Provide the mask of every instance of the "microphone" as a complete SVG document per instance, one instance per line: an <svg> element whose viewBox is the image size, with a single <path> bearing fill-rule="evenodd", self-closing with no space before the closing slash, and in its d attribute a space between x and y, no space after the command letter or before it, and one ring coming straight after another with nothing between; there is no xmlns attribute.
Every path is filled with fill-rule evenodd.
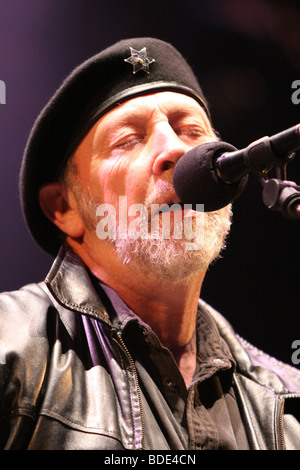
<svg viewBox="0 0 300 470"><path fill-rule="evenodd" d="M208 212L220 209L237 199L245 189L248 179L248 172L253 171L260 174L270 170L276 164L281 165L293 157L296 150L300 148L300 124L297 125L270 137L264 137L252 143L246 148L239 150L227 142L217 141L203 144L192 149L180 158L175 167L173 177L174 188L181 201L185 204L191 204L194 210L197 204L204 204L204 211Z"/></svg>

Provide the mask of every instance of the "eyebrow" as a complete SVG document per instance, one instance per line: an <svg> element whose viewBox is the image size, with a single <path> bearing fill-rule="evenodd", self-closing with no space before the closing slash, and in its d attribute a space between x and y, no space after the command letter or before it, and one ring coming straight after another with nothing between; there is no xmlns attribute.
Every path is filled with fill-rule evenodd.
<svg viewBox="0 0 300 470"><path fill-rule="evenodd" d="M115 108L114 111L119 110L119 114L108 115L104 116L106 119L104 126L101 130L96 131L96 142L100 143L106 141L116 132L125 131L128 129L141 125L142 126L144 121L151 118L151 116L155 110L151 108L143 103L141 106L130 107L124 112L122 108ZM210 128L213 133L214 131L208 118L204 110L198 105L195 106L186 104L181 108L177 105L170 105L165 108L163 112L167 117L169 123L172 127L181 119L188 118L195 119L195 125L197 121L205 128Z"/></svg>
<svg viewBox="0 0 300 470"><path fill-rule="evenodd" d="M173 109L164 111L163 113L167 118L169 122L173 122L180 118L189 117L201 118L205 123L207 119L206 115L199 106L199 109L192 107L186 107L183 109ZM117 126L123 127L137 122L151 119L152 116L155 111L149 109L145 111L141 109L137 109L133 114L131 109L121 116L117 117ZM114 116L114 124L116 124L116 116ZM110 123L108 122L108 126L110 127Z"/></svg>
<svg viewBox="0 0 300 470"><path fill-rule="evenodd" d="M127 127L135 126L141 124L146 120L150 120L153 114L157 108L152 108L143 102L140 106L133 105L128 107L125 111L123 107L117 108L113 111L120 111L120 113L114 114L105 122L105 126L102 130L105 134L109 133L113 130L124 129ZM165 114L170 124L175 124L177 120L187 117L198 119L200 119L205 127L208 125L209 121L205 112L196 102L195 105L183 103L181 109L178 104L174 105L171 103L165 106L162 113Z"/></svg>

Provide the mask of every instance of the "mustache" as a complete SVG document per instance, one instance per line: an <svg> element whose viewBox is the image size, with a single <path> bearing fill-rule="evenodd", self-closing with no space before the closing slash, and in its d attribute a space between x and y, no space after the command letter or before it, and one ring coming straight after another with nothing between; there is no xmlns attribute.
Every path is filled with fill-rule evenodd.
<svg viewBox="0 0 300 470"><path fill-rule="evenodd" d="M153 205L160 206L155 213L167 212L171 206L175 204L183 206L175 191L173 184L169 181L165 181L159 180L155 186L154 190L146 197L144 203L149 214ZM153 210L152 213L153 216Z"/></svg>
<svg viewBox="0 0 300 470"><path fill-rule="evenodd" d="M175 199L176 195L172 182L159 180L156 184L153 191L147 196L144 202L147 207L152 204L158 204L169 203L171 199Z"/></svg>

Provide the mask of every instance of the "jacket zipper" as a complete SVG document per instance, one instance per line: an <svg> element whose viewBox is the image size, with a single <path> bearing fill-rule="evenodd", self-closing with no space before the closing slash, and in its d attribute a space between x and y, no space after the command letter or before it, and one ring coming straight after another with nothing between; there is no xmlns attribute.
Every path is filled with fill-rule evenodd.
<svg viewBox="0 0 300 470"><path fill-rule="evenodd" d="M288 395L284 395L284 396L280 398L277 410L277 430L278 446L279 450L285 450L286 448L284 436L283 415L284 417L285 400L288 398L298 398L299 400L299 394L289 393Z"/></svg>
<svg viewBox="0 0 300 470"><path fill-rule="evenodd" d="M140 386L139 384L139 380L137 372L134 361L122 337L120 332L116 331L118 339L122 347L126 354L133 372L135 377L136 382L138 399L139 403L140 413L141 418L142 436L142 450L145 450L145 441L144 422L142 405L141 392Z"/></svg>
<svg viewBox="0 0 300 470"><path fill-rule="evenodd" d="M285 450L284 430L283 427L283 418L285 401L284 398L281 398L278 405L277 418L277 431L278 445L278 449L281 450Z"/></svg>

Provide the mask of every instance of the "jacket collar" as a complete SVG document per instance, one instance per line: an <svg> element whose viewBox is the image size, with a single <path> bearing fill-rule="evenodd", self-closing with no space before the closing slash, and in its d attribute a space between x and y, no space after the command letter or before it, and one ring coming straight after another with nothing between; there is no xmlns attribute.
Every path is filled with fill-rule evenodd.
<svg viewBox="0 0 300 470"><path fill-rule="evenodd" d="M210 306L201 300L201 309L207 311L214 320L216 324L221 336L225 341L228 346L237 365L237 372L249 378L261 386L271 390L278 395L296 397L300 397L300 372L299 370L272 357L258 349L236 334L232 327L227 320Z"/></svg>
<svg viewBox="0 0 300 470"><path fill-rule="evenodd" d="M62 306L96 318L105 322L111 324L109 317L94 287L85 265L77 255L70 249L62 246L45 280L46 285L54 297Z"/></svg>

